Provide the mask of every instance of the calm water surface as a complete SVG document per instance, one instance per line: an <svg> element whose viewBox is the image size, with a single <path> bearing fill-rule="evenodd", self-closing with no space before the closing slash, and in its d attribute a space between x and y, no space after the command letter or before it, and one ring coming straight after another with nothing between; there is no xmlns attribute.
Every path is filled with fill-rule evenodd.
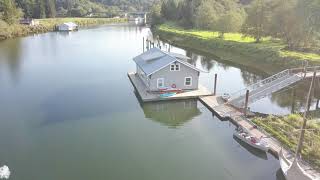
<svg viewBox="0 0 320 180"><path fill-rule="evenodd" d="M135 65L131 58L142 52L142 37L148 36L148 29L129 25L112 25L69 33L49 33L0 42L0 166L7 164L12 172L11 180L55 180L59 179L74 180L100 179L125 180L196 180L258 180L270 180L283 179L279 170L279 163L273 156L259 153L233 139L232 134L234 126L228 122L221 122L197 100L192 100L142 104L137 98L133 88L126 75L128 71L135 71ZM191 61L200 68L210 71L210 73L201 75L201 83L211 89L213 88L213 73L219 73L218 93L233 92L261 79L264 75L254 70L233 66L193 52L173 47L173 51L184 53L193 57ZM291 112L291 102L284 97L289 94L289 89L255 103L250 107L258 112L283 114Z"/></svg>

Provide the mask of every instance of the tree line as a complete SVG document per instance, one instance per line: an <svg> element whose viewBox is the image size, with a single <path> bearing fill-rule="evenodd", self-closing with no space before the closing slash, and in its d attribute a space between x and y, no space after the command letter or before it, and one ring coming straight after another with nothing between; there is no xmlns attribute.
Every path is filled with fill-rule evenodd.
<svg viewBox="0 0 320 180"><path fill-rule="evenodd" d="M201 29L219 32L221 37L228 32L240 32L247 36L254 37L258 44L263 38L269 36L281 39L286 43L289 49L298 49L303 50L319 48L320 40L320 0L314 0L241 0L183 0L179 1L173 0L164 0L161 2L154 4L151 10L152 24L160 24L166 21L172 21L185 28L192 28Z"/></svg>
<svg viewBox="0 0 320 180"><path fill-rule="evenodd" d="M18 19L22 17L27 18L41 18L68 17L82 17L87 16L110 17L118 16L126 12L145 11L151 7L153 0L0 0L0 18L9 24L15 23Z"/></svg>

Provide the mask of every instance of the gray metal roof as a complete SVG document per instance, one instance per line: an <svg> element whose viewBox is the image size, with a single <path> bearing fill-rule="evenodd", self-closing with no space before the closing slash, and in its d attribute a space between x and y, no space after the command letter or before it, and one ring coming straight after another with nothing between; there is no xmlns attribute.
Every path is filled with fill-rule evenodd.
<svg viewBox="0 0 320 180"><path fill-rule="evenodd" d="M153 48L133 58L135 62L144 73L148 76L158 71L172 63L176 61L178 61L183 64L199 72L203 70L198 69L184 60L189 59L189 57L175 53L171 53L163 51L158 48Z"/></svg>

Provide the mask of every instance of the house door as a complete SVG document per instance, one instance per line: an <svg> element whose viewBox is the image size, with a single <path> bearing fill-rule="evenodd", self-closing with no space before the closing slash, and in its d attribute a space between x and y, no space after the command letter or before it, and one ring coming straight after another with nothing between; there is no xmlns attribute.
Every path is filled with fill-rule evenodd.
<svg viewBox="0 0 320 180"><path fill-rule="evenodd" d="M164 78L158 78L157 81L157 88L164 88Z"/></svg>

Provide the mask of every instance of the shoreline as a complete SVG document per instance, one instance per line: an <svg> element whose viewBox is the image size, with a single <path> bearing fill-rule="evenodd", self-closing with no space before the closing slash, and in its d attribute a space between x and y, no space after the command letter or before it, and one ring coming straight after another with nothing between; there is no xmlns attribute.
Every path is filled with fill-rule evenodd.
<svg viewBox="0 0 320 180"><path fill-rule="evenodd" d="M218 38L213 35L215 32L204 31L200 30L192 30L194 29L187 30L171 25L163 24L152 28L152 31L162 40L174 45L185 48L194 50L219 57L220 60L236 64L240 66L246 66L260 71L270 75L289 68L301 67L304 59L308 60L310 66L320 64L320 54L306 53L302 52L288 51L284 50L284 46L282 43L271 40L258 44L250 41L250 38L237 40L229 40ZM234 34L230 34L239 36L240 34Z"/></svg>
<svg viewBox="0 0 320 180"><path fill-rule="evenodd" d="M22 37L35 34L38 34L55 31L55 27L60 24L62 23L69 22L74 22L80 26L78 27L87 27L100 25L107 24L118 23L122 23L127 22L127 19L123 18L49 18L47 19L36 19L38 20L40 24L36 26L32 26L17 24L11 25L6 27L1 30L0 35L0 41L1 41L18 37Z"/></svg>

